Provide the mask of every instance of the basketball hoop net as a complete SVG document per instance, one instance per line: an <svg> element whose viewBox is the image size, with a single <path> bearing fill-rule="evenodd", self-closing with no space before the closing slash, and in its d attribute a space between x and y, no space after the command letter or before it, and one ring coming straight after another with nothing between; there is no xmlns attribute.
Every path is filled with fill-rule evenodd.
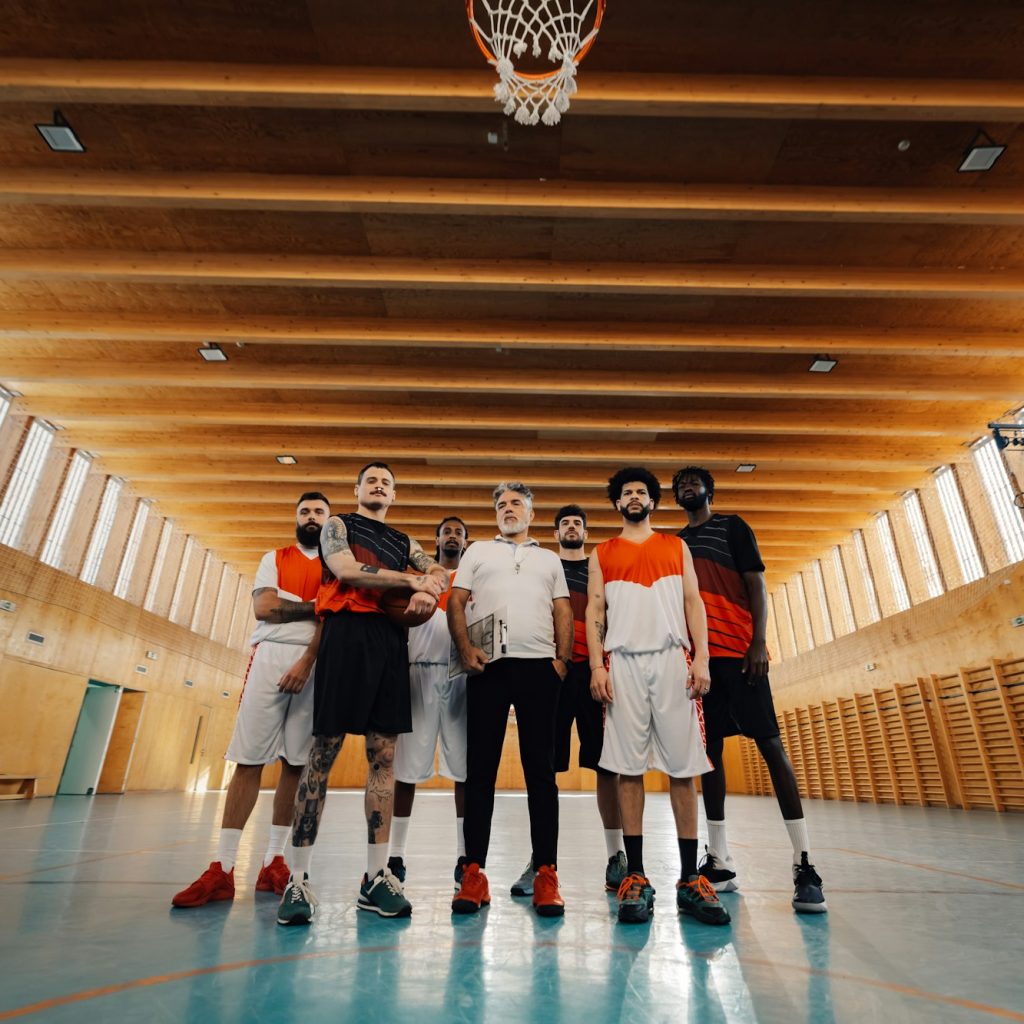
<svg viewBox="0 0 1024 1024"><path fill-rule="evenodd" d="M485 57L498 73L499 81L494 87L495 98L507 115L514 115L517 123L556 125L569 108L571 96L577 91L576 68L593 44L604 16L606 0L466 0L467 14L474 38ZM557 66L552 72L528 73L516 69L515 60L523 56L529 46L533 57L540 58L546 52L547 59ZM592 10L594 21L588 33L583 32Z"/></svg>

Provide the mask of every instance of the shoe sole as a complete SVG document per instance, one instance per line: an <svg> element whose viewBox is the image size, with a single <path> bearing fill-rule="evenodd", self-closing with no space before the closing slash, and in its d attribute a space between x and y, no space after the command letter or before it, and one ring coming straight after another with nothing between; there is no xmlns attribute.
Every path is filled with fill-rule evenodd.
<svg viewBox="0 0 1024 1024"><path fill-rule="evenodd" d="M373 912L386 919L402 918L411 916L413 908L409 905L395 912L388 912L372 903L364 902L361 898L357 903L357 909L362 911Z"/></svg>
<svg viewBox="0 0 1024 1024"><path fill-rule="evenodd" d="M474 901L468 900L453 900L452 907L452 913L457 914L466 915L479 912L484 907L489 906L490 899L482 901L479 904Z"/></svg>
<svg viewBox="0 0 1024 1024"><path fill-rule="evenodd" d="M532 897L534 891L532 887L528 889L518 886L513 886L510 890L510 895L514 897Z"/></svg>
<svg viewBox="0 0 1024 1024"><path fill-rule="evenodd" d="M546 905L534 905L534 909L538 916L545 917L559 917L564 916L564 905L544 904Z"/></svg>
<svg viewBox="0 0 1024 1024"><path fill-rule="evenodd" d="M297 915L291 918L287 918L277 917L277 924L283 926L294 926L305 925L307 926L311 924L313 915L312 914L308 917Z"/></svg>
<svg viewBox="0 0 1024 1024"><path fill-rule="evenodd" d="M797 913L808 913L812 914L827 913L828 908L826 902L818 903L802 903L794 901L792 906Z"/></svg>
<svg viewBox="0 0 1024 1024"><path fill-rule="evenodd" d="M172 899L172 906L181 909L195 909L210 903L232 901L234 898L234 893L227 895L212 896L199 902L177 902Z"/></svg>
<svg viewBox="0 0 1024 1024"><path fill-rule="evenodd" d="M688 905L677 905L677 909L680 914L693 917L698 922L714 926L722 926L731 924L731 918L727 915L723 918L716 916L712 917L701 913Z"/></svg>

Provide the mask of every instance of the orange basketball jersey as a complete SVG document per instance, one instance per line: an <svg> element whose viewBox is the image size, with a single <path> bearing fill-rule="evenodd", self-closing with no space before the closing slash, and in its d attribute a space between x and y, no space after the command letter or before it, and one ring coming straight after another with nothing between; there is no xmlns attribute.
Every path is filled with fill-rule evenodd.
<svg viewBox="0 0 1024 1024"><path fill-rule="evenodd" d="M678 537L654 533L642 543L616 538L598 545L596 550L604 581L607 627L604 650L638 653L659 651L678 646L690 648L683 601L683 577L684 567L682 543Z"/></svg>
<svg viewBox="0 0 1024 1024"><path fill-rule="evenodd" d="M293 544L288 547L276 550L275 556L278 578L278 588L293 599L304 602L316 600L322 574L319 558L310 558L305 555Z"/></svg>

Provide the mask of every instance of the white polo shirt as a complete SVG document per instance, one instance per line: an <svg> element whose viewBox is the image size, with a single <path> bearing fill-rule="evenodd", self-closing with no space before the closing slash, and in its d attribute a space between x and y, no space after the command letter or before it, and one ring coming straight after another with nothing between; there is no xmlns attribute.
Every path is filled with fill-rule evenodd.
<svg viewBox="0 0 1024 1024"><path fill-rule="evenodd" d="M498 535L493 541L477 541L467 548L453 582L454 587L471 591L472 597L466 611L467 622L472 622L503 608L508 610L508 657L552 659L555 655L553 601L558 598L569 598L569 593L560 559L553 551L542 548L536 540L528 539L519 545Z"/></svg>

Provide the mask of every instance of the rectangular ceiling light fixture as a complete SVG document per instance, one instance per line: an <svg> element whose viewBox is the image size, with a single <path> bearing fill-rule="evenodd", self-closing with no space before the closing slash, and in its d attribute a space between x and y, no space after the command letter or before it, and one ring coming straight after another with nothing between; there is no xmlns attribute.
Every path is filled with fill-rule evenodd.
<svg viewBox="0 0 1024 1024"><path fill-rule="evenodd" d="M983 131L979 131L971 142L965 153L961 164L958 168L958 172L971 172L986 171L992 168L995 163L1005 151L1006 146L997 143Z"/></svg>
<svg viewBox="0 0 1024 1024"><path fill-rule="evenodd" d="M35 127L51 150L58 152L85 152L85 148L70 125L59 110L55 110L53 116L53 124L35 124Z"/></svg>
<svg viewBox="0 0 1024 1024"><path fill-rule="evenodd" d="M222 362L227 361L228 357L223 351L217 343L206 343L197 350L200 355L205 361L212 362Z"/></svg>
<svg viewBox="0 0 1024 1024"><path fill-rule="evenodd" d="M813 360L809 367L809 372L822 373L829 373L837 366L838 361L825 355L818 355Z"/></svg>
<svg viewBox="0 0 1024 1024"><path fill-rule="evenodd" d="M736 468L736 473L750 473L754 472L756 468L756 464L745 463L743 464L739 464Z"/></svg>
<svg viewBox="0 0 1024 1024"><path fill-rule="evenodd" d="M292 455L286 454L276 455L276 460L279 464L286 465L293 465L297 464L297 459Z"/></svg>

